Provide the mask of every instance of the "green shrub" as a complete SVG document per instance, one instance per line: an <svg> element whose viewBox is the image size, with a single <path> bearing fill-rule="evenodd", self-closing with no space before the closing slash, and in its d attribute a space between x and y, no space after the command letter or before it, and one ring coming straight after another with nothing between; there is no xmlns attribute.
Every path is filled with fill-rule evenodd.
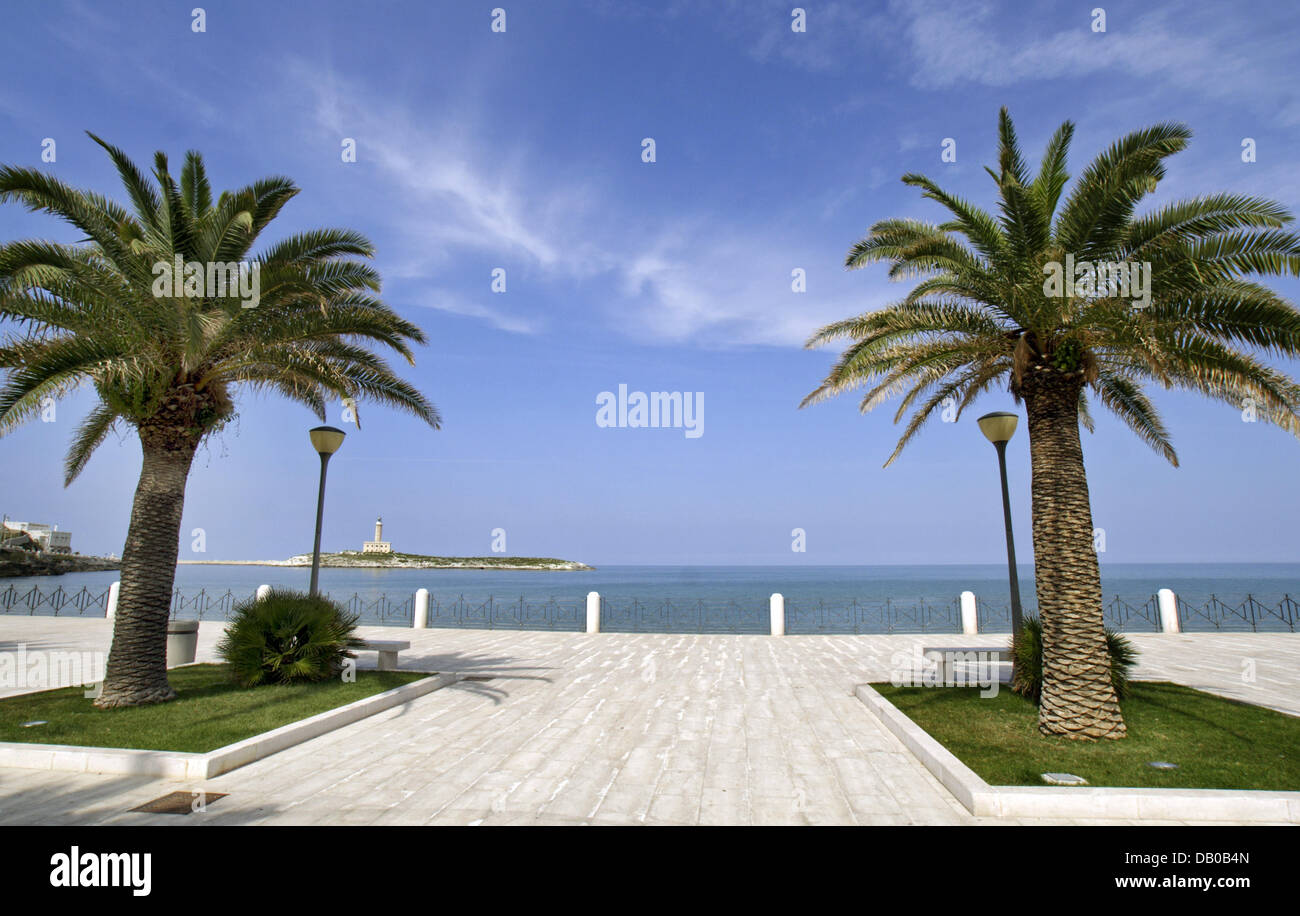
<svg viewBox="0 0 1300 916"><path fill-rule="evenodd" d="M1029 617L1024 621L1021 632L1012 641L1013 671L1011 687L1014 692L1036 703L1040 701L1042 686L1042 627L1039 617ZM1137 660L1138 651L1125 636L1106 628L1105 634L1110 660L1111 680L1118 698L1123 699L1129 695L1130 673Z"/></svg>
<svg viewBox="0 0 1300 916"><path fill-rule="evenodd" d="M230 665L235 680L242 686L320 681L339 677L347 660L355 656L348 649L360 644L354 634L358 618L330 600L287 590L273 590L267 597L240 603L217 649L222 659Z"/></svg>

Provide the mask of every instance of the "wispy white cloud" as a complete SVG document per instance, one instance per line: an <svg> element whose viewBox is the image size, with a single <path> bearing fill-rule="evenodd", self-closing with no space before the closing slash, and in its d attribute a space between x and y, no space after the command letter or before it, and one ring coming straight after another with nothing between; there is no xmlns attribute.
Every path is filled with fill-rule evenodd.
<svg viewBox="0 0 1300 916"><path fill-rule="evenodd" d="M525 148L511 149L481 138L471 117L440 123L392 98L378 105L373 97L299 61L291 67L295 79L316 92L313 126L334 136L356 138L360 157L377 164L389 222L408 243L390 257L396 264L385 273L405 289L437 279L437 292L402 297L420 305L486 322L511 333L538 333L553 323L449 290L447 272L462 253L516 263L547 284L555 296L586 304L587 315L572 315L573 321L594 317L617 331L640 340L718 346L751 345L799 346L816 327L854 311L855 305L831 294L836 285L823 279L843 272L833 259L789 244L780 218L740 231L709 212L675 213L657 219L639 212L635 226L608 204L613 190L593 178L583 185L568 185L543 171ZM807 293L792 293L790 273L796 266L817 274ZM487 275L482 277L484 299L490 297Z"/></svg>
<svg viewBox="0 0 1300 916"><path fill-rule="evenodd" d="M656 244L622 267L622 291L627 301L644 305L632 313L630 330L662 341L733 346L801 346L815 329L827 323L884 304L886 283L862 276L846 277L842 268L821 251L790 244L773 234L709 235L706 231L674 232L664 235ZM805 271L806 292L795 292L792 287L794 269Z"/></svg>
<svg viewBox="0 0 1300 916"><path fill-rule="evenodd" d="M438 289L428 293L427 297L416 301L415 304L456 315L485 321L495 328L512 333L525 334L534 334L542 329L543 323L540 319L516 316L486 306L481 303L468 300L448 290Z"/></svg>
<svg viewBox="0 0 1300 916"><path fill-rule="evenodd" d="M300 60L287 64L287 77L315 95L309 128L328 135L335 144L348 137L357 143L357 158L377 177L373 188L384 207L387 226L398 241L383 252L388 263L385 274L404 302L481 320L506 333L537 334L546 324L535 316L523 316L496 302L491 306L447 287L464 269L456 264L466 255L507 269L508 277L519 271L536 271L543 277L581 276L604 267L599 251L575 234L574 222L589 206L585 190L548 183L544 192L527 172L526 149L503 149L481 138L472 119L436 120L392 97L377 102L375 94L338 79L334 72ZM484 298L491 296L487 271L481 277ZM432 292L427 288L431 280L439 284Z"/></svg>
<svg viewBox="0 0 1300 916"><path fill-rule="evenodd" d="M537 205L523 193L523 182L499 149L490 150L472 139L474 124L434 124L394 101L377 103L374 94L360 95L355 88L340 84L331 72L318 70L300 61L291 65L291 74L316 93L315 126L338 138L352 138L358 143L358 155L377 165L406 207L400 217L418 222L421 242L482 249L525 258L545 268L559 267L562 257L550 231L555 208ZM576 202L577 196L558 189L550 193ZM492 169L482 167L485 161L492 161Z"/></svg>
<svg viewBox="0 0 1300 916"><path fill-rule="evenodd" d="M972 83L996 87L1108 73L1163 81L1181 92L1196 91L1211 99L1239 99L1252 106L1274 111L1280 125L1300 124L1300 107L1292 74L1294 46L1289 34L1261 40L1258 34L1247 34L1250 16L1227 13L1221 5L1153 11L1128 19L1113 8L1106 32L1092 32L1089 9L1070 7L1068 24L1059 16L1021 16L1012 5L983 2L956 4L925 0L893 0L890 7L902 24L902 30L915 61L911 81L920 88L945 88ZM1061 21L1061 27L1048 33L1042 26L1050 21Z"/></svg>

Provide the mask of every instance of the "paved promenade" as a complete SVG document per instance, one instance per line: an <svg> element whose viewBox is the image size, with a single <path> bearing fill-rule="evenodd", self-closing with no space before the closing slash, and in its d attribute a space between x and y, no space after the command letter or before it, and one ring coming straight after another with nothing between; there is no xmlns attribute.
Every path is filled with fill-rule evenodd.
<svg viewBox="0 0 1300 916"><path fill-rule="evenodd" d="M1005 636L861 636L595 635L477 630L361 628L370 638L409 638L414 647L403 655L403 668L462 672L473 678L203 783L0 768L0 823L339 824L922 824L1017 823L1011 820L973 818L851 693L856 684L886 679L924 644L997 645ZM1142 654L1138 677L1170 680L1300 714L1300 634L1132 635ZM103 620L0 617L0 648L105 650L111 637ZM177 789L228 793L202 813L184 816L134 814L128 809ZM221 625L203 625L199 660L210 660Z"/></svg>

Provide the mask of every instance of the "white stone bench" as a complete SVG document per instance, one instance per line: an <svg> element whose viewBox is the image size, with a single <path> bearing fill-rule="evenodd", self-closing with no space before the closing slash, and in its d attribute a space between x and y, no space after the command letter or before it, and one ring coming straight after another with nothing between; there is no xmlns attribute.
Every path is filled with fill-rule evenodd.
<svg viewBox="0 0 1300 916"><path fill-rule="evenodd" d="M377 651L379 655L378 669L385 671L397 670L399 652L410 648L410 641L384 640L364 640L360 644L352 647L360 650Z"/></svg>
<svg viewBox="0 0 1300 916"><path fill-rule="evenodd" d="M933 654L937 656L941 684L955 684L954 663L959 660L970 661L969 653L982 653L975 658L980 661L992 660L991 656L996 655L997 664L1010 663L1012 659L1011 650L1009 646L963 646L959 647L947 646L939 647L931 646L922 648L922 656L928 658ZM999 674L1005 673L1009 681L1010 669Z"/></svg>

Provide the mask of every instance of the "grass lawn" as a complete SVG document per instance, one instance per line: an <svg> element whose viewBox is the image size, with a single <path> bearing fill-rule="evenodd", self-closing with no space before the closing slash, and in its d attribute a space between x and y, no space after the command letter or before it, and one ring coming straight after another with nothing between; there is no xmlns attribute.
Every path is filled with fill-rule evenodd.
<svg viewBox="0 0 1300 916"><path fill-rule="evenodd" d="M289 686L272 685L246 689L231 683L226 665L206 664L173 668L167 675L179 698L171 702L149 706L102 710L95 708L79 686L0 699L0 741L192 752L203 753L432 675L428 673L360 670L354 684L337 680ZM24 728L22 722L45 719L49 724Z"/></svg>
<svg viewBox="0 0 1300 916"><path fill-rule="evenodd" d="M991 785L1043 785L1042 772L1065 772L1081 776L1094 786L1284 790L1300 790L1300 719L1170 683L1135 682L1131 696L1121 704L1129 735L1125 739L1088 742L1041 736L1037 730L1037 706L1004 688L996 697L980 698L978 688L904 687L875 683L874 688ZM1159 770L1146 765L1154 760L1179 764L1177 770Z"/></svg>

